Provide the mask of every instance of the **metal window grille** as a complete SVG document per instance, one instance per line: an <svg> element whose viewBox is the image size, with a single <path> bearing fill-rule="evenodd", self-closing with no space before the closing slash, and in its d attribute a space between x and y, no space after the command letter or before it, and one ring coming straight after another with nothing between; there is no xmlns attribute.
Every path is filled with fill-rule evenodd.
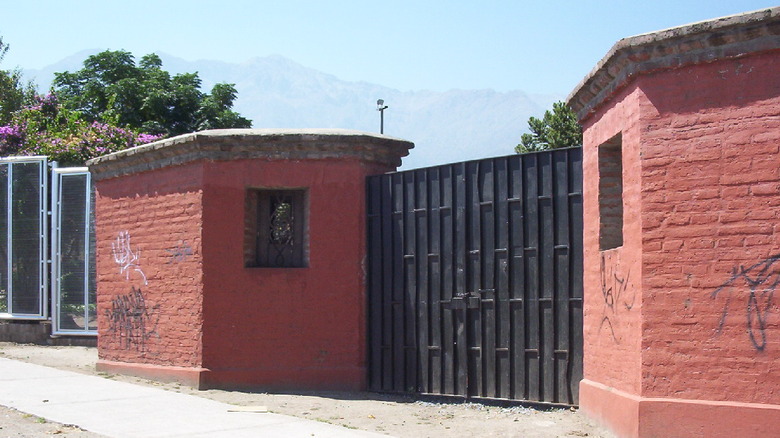
<svg viewBox="0 0 780 438"><path fill-rule="evenodd" d="M246 265L252 267L305 267L305 210L304 206L305 196L305 190L252 190L248 192L248 232L253 238L247 239L250 246L247 252Z"/></svg>

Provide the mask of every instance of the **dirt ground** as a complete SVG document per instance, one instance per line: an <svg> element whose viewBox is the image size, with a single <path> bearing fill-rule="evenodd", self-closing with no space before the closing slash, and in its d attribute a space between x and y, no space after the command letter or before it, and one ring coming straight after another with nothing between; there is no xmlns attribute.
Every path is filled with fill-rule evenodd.
<svg viewBox="0 0 780 438"><path fill-rule="evenodd" d="M0 356L121 381L158 387L172 391L190 394L240 406L265 406L271 412L315 420L362 430L377 432L401 438L446 437L593 437L614 438L576 410L566 409L539 410L521 406L505 407L491 406L478 403L437 403L410 398L370 393L340 393L278 394L215 390L200 391L176 384L162 383L126 376L97 373L95 367L97 352L95 348L38 346L0 343ZM0 406L0 437L35 437L55 435L71 438L90 438L100 436L73 427L54 423Z"/></svg>
<svg viewBox="0 0 780 438"><path fill-rule="evenodd" d="M4 406L0 406L0 437L5 438L15 437L13 438L23 437L28 438L48 436L60 436L68 438L96 438L102 436L100 435L84 431L74 426L50 422L45 419L21 412Z"/></svg>

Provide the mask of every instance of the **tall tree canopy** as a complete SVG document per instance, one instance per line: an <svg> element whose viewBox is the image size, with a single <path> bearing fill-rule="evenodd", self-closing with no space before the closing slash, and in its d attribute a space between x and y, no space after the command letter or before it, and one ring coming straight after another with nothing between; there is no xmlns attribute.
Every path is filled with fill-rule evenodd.
<svg viewBox="0 0 780 438"><path fill-rule="evenodd" d="M554 102L552 112L546 111L542 119L531 117L528 122L531 133L522 135L520 144L514 149L518 153L522 153L582 145L582 130L573 111L563 102Z"/></svg>
<svg viewBox="0 0 780 438"><path fill-rule="evenodd" d="M238 93L233 84L220 83L213 87L209 95L200 91L201 81L196 72L172 75L162 69L161 59L155 53L143 56L137 66L131 52L121 51L106 51L87 57L80 71L56 73L53 86L63 108L80 112L85 119L139 130L151 134L170 136L206 129L233 128L250 128L252 122L231 109Z"/></svg>
<svg viewBox="0 0 780 438"><path fill-rule="evenodd" d="M126 129L97 121L87 121L80 112L62 108L54 94L42 96L38 95L32 82L24 82L20 69L0 70L0 156L17 155L44 155L65 165L79 165L91 158L132 147L159 139L162 136L145 134L132 129ZM10 47L0 38L0 62L8 51Z"/></svg>

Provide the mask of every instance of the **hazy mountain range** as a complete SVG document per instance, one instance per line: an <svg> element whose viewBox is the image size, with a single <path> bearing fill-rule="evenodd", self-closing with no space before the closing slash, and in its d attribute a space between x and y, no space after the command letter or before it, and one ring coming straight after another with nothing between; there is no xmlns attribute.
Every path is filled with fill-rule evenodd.
<svg viewBox="0 0 780 438"><path fill-rule="evenodd" d="M207 91L217 82L235 83L238 93L235 109L253 122L254 128L339 128L378 132L380 120L376 107L377 98L384 99L389 108L385 111L384 134L415 142L415 147L403 161L403 169L511 154L522 133L527 131L527 121L530 116L540 117L556 100L562 99L565 95L532 95L521 91L499 92L491 90L403 91L365 82L348 82L331 75L304 66L279 55L254 58L242 63L230 63L210 60L188 61L159 52L164 68L172 73L198 72L203 82L202 90ZM24 70L25 77L34 79L41 90L48 88L55 72L79 70L85 58L99 50L89 50L80 52L40 70Z"/></svg>

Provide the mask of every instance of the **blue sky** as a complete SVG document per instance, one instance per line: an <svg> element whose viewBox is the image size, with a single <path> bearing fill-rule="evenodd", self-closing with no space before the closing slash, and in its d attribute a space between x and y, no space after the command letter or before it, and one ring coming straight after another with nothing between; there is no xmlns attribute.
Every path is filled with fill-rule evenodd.
<svg viewBox="0 0 780 438"><path fill-rule="evenodd" d="M521 90L530 93L567 95L620 38L722 16L771 7L773 2L753 0L729 1L722 0L582 1L503 1L347 0L311 1L288 0L156 1L72 1L0 0L0 35L12 48L0 68L20 67L30 69L42 68L84 49L126 49L138 56L159 51L189 60L210 59L239 63L253 57L280 54L304 65L352 81L365 81L403 90L494 89L498 91Z"/></svg>

